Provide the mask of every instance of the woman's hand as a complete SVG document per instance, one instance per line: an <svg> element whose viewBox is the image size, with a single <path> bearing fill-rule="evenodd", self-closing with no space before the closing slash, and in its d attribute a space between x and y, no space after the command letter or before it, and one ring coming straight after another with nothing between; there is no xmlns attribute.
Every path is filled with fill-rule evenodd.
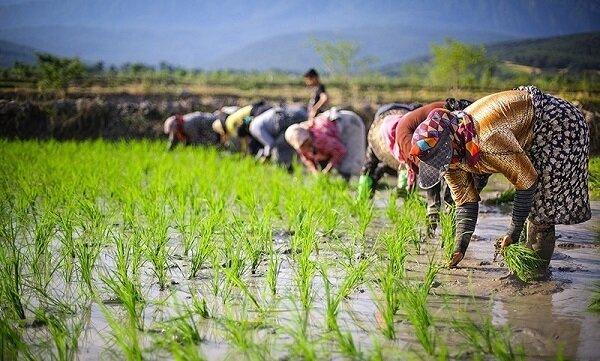
<svg viewBox="0 0 600 361"><path fill-rule="evenodd" d="M513 243L512 237L508 234L505 234L496 240L496 247L499 249L503 249L507 247L511 244Z"/></svg>

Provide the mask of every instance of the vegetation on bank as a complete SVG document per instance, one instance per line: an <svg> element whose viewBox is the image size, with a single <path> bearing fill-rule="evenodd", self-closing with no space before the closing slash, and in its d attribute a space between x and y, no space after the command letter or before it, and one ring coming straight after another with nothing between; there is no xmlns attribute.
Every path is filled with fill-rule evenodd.
<svg viewBox="0 0 600 361"><path fill-rule="evenodd" d="M473 46L450 40L431 47L432 62L406 64L396 76L367 70L376 59L359 57L360 47L347 41L329 43L313 40L313 45L323 60L328 71L324 79L330 87L345 92L355 88L364 91L393 91L401 89L459 90L481 91L511 88L521 84L535 84L546 90L558 92L567 91L594 94L600 90L600 77L596 71L531 71L526 67L509 66L501 62L494 56L490 56L484 46ZM107 66L101 62L94 64L84 64L77 58L60 58L46 54L38 54L38 62L34 65L19 64L0 70L0 80L3 88L35 88L64 95L69 85L81 88L117 88L139 83L147 91L158 89L192 89L199 86L208 87L234 87L241 90L256 90L287 87L299 88L303 86L301 75L294 73L274 70L265 72L223 70L217 71L206 71L199 69L187 69L163 62L156 66L139 63L126 63L120 66Z"/></svg>

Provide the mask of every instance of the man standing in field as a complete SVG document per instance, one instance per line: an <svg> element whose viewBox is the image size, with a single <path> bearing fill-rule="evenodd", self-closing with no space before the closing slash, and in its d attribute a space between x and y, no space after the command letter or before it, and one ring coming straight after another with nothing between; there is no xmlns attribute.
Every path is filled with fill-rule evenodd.
<svg viewBox="0 0 600 361"><path fill-rule="evenodd" d="M329 98L326 92L325 87L320 81L319 75L315 69L311 68L304 75L304 81L307 86L312 88L312 94L307 107L308 117L309 123L310 121L312 125L312 120L319 114L323 112L326 104L328 103Z"/></svg>

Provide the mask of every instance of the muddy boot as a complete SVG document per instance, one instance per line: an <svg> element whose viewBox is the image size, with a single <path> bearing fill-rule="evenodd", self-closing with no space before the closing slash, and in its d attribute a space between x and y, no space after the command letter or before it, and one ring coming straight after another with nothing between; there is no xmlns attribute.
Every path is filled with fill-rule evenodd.
<svg viewBox="0 0 600 361"><path fill-rule="evenodd" d="M554 250L556 237L555 236L555 225L538 225L528 220L527 225L527 240L526 245L536 251L538 255L543 261L539 268L539 276L543 277L547 274L550 261Z"/></svg>

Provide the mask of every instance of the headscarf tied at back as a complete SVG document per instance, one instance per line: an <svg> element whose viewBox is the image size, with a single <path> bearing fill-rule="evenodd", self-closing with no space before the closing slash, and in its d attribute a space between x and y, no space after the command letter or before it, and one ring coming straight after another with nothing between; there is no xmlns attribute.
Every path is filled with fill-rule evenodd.
<svg viewBox="0 0 600 361"><path fill-rule="evenodd" d="M476 164L480 159L480 152L479 141L475 129L475 125L470 115L462 111L451 112L445 109L434 109L422 123L418 126L413 135L412 146L410 154L419 158L423 158L435 151L436 146L445 130L449 131L450 138L452 142L452 156L451 163L454 164L463 161L472 166Z"/></svg>

